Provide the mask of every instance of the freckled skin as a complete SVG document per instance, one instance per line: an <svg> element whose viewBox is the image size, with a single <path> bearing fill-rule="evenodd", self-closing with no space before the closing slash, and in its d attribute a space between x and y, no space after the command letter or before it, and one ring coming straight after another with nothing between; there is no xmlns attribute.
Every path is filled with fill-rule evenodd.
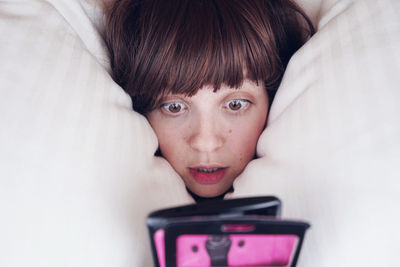
<svg viewBox="0 0 400 267"><path fill-rule="evenodd" d="M188 188L197 195L205 197L211 197L219 195L227 191L237 177L254 157L257 141L265 125L268 109L268 98L262 82L256 84L246 79L241 88L235 89L223 85L217 92L213 92L213 88L203 87L192 97L177 95L168 96L165 100L165 105L153 111L148 115L148 119L158 137L160 149L163 155L183 180ZM206 166L224 168L225 172L222 180L215 184L200 184L191 176L190 169L197 166Z"/></svg>

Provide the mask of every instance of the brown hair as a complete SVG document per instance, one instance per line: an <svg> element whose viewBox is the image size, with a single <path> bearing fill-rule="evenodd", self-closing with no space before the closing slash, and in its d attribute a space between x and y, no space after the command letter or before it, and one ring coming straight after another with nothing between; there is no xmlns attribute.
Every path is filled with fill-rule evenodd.
<svg viewBox="0 0 400 267"><path fill-rule="evenodd" d="M113 78L132 98L134 110L144 114L159 106L161 98L168 93L192 96L203 86L210 85L217 91L223 83L237 89L246 77L255 82L264 81L271 101L282 77L285 68L292 54L301 47L307 37L315 32L310 21L302 10L290 0L117 0L106 10L106 41L109 51Z"/></svg>

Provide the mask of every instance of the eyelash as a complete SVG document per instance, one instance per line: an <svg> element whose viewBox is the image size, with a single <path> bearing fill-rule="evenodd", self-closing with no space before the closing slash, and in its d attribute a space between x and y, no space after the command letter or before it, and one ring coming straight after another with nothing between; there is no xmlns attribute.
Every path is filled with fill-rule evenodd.
<svg viewBox="0 0 400 267"><path fill-rule="evenodd" d="M252 104L249 100L243 99L233 99L228 101L227 101L224 106L224 107L230 111L235 113L239 113L246 110L249 106L251 104ZM236 102L235 101L241 104L241 106L238 110L234 110L229 107L230 103Z"/></svg>
<svg viewBox="0 0 400 267"><path fill-rule="evenodd" d="M224 103L224 108L231 112L235 114L239 114L244 111L248 109L249 105L252 104L251 101L244 99L233 99ZM179 102L166 102L168 103L163 103L160 108L163 112L169 115L176 116L182 114L187 108L186 104ZM235 110L229 107L229 105L235 101L241 105L239 109ZM177 112L171 112L170 108L173 104L174 105L181 107L180 108Z"/></svg>
<svg viewBox="0 0 400 267"><path fill-rule="evenodd" d="M187 106L185 104L178 102L166 102L168 103L163 103L160 108L161 108L162 111L170 115L178 115L182 113L183 111L187 109ZM175 113L170 111L169 109L172 105L176 105L181 107L180 108L179 111Z"/></svg>

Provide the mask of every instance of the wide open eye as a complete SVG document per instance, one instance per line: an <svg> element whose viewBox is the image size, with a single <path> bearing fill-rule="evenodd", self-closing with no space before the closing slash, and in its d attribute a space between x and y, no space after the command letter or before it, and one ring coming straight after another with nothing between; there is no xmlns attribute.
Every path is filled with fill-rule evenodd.
<svg viewBox="0 0 400 267"><path fill-rule="evenodd" d="M177 114L181 113L185 110L186 106L185 104L178 102L169 102L167 103L163 103L161 107L163 111L167 113L176 115Z"/></svg>
<svg viewBox="0 0 400 267"><path fill-rule="evenodd" d="M233 111L238 111L244 109L246 109L250 103L250 101L243 99L234 99L229 101L228 100L225 104L225 107Z"/></svg>

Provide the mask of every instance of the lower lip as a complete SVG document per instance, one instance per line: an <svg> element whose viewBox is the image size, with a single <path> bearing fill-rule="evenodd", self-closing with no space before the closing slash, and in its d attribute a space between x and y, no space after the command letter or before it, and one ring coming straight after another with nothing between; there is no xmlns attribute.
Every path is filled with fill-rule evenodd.
<svg viewBox="0 0 400 267"><path fill-rule="evenodd" d="M195 180L200 184L215 184L221 181L225 174L225 168L222 168L217 171L210 173L202 172L198 171L195 169L190 168L190 173Z"/></svg>

